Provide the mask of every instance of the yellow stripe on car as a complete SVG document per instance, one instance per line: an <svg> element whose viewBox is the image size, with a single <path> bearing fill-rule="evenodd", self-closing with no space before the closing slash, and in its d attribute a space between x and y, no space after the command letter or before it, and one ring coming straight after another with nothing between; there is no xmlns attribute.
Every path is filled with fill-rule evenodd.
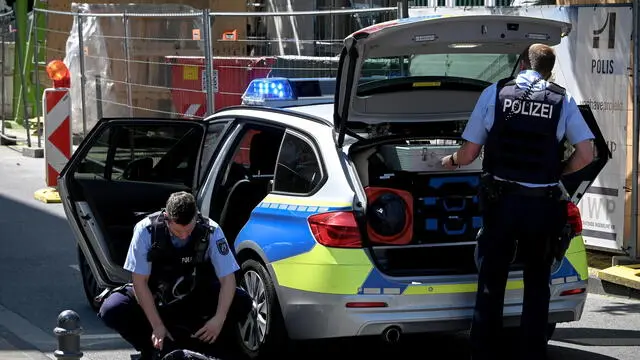
<svg viewBox="0 0 640 360"><path fill-rule="evenodd" d="M573 238L567 251L565 256L570 263L578 273L580 280L587 280L589 275L588 274L588 266L587 261L586 250L582 236L581 235Z"/></svg>
<svg viewBox="0 0 640 360"><path fill-rule="evenodd" d="M465 293L475 293L477 290L477 282L472 283L446 284L409 285L402 294L405 295L431 295L442 294ZM508 290L516 290L524 288L523 280L508 280L506 288Z"/></svg>
<svg viewBox="0 0 640 360"><path fill-rule="evenodd" d="M373 268L371 263L363 249L348 249L328 248L321 245L315 245L309 252L274 262L272 264L279 285L294 289L320 293L354 295L362 285Z"/></svg>

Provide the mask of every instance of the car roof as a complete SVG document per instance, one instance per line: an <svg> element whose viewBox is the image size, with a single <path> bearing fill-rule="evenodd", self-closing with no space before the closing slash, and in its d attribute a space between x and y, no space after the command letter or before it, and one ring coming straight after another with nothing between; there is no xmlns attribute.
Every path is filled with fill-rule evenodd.
<svg viewBox="0 0 640 360"><path fill-rule="evenodd" d="M329 103L315 104L288 107L285 109L297 112L318 117L323 119L333 124L334 102Z"/></svg>

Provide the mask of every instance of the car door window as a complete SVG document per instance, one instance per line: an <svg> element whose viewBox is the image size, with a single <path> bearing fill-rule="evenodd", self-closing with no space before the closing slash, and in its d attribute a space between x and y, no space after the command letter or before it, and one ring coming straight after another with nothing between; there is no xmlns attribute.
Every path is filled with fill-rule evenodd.
<svg viewBox="0 0 640 360"><path fill-rule="evenodd" d="M209 166L216 149L221 139L228 124L226 120L225 122L220 122L209 125L207 131L204 141L199 171L199 183L201 184L205 179L207 174L207 170Z"/></svg>
<svg viewBox="0 0 640 360"><path fill-rule="evenodd" d="M313 146L310 142L295 134L291 133L287 133L284 138L277 163L273 191L298 194L309 194L316 188L323 178L323 174L319 159Z"/></svg>
<svg viewBox="0 0 640 360"><path fill-rule="evenodd" d="M138 181L183 184L187 186L192 186L194 171L203 136L201 127L151 124L137 124L118 127L111 142L113 146L113 157L106 174L107 179L115 181Z"/></svg>
<svg viewBox="0 0 640 360"><path fill-rule="evenodd" d="M93 146L88 151L86 155L78 165L76 170L76 174L89 175L93 175L99 178L106 178L107 166L107 161L109 150L109 141L112 133L111 128L107 128L96 140Z"/></svg>

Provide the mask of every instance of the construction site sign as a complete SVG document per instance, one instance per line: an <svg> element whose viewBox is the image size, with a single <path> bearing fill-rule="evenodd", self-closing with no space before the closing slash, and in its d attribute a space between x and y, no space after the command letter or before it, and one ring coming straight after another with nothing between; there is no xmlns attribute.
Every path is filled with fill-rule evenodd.
<svg viewBox="0 0 640 360"><path fill-rule="evenodd" d="M618 249L623 247L625 211L625 189L627 154L627 120L633 104L628 104L629 91L632 80L629 74L631 51L631 36L633 25L633 16L630 7L577 7L577 21L573 47L571 42L563 44L564 52L558 54L558 60L571 59L572 71L563 66L564 82L579 103L589 105L611 150L612 158L580 202L580 208L584 226L583 237L587 244L605 248Z"/></svg>

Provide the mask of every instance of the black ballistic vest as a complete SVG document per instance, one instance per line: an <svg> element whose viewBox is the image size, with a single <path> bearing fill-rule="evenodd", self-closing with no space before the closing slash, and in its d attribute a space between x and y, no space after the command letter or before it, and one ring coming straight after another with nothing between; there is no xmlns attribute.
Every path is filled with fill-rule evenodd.
<svg viewBox="0 0 640 360"><path fill-rule="evenodd" d="M484 151L483 170L493 175L507 180L540 184L555 183L559 181L563 169L562 160L564 151L562 143L556 137L557 129L565 93L565 89L549 82L545 91L529 91L516 87L515 80L509 78L498 81L494 124L489 132Z"/></svg>
<svg viewBox="0 0 640 360"><path fill-rule="evenodd" d="M151 262L151 272L148 284L158 305L167 305L181 299L202 286L211 286L215 278L215 272L212 263L205 258L209 244L210 235L214 230L206 219L199 215L194 229L187 244L181 247L174 246L171 240L171 234L165 221L164 212L160 211L150 215L151 224L147 228L151 235L151 248L146 258Z"/></svg>

